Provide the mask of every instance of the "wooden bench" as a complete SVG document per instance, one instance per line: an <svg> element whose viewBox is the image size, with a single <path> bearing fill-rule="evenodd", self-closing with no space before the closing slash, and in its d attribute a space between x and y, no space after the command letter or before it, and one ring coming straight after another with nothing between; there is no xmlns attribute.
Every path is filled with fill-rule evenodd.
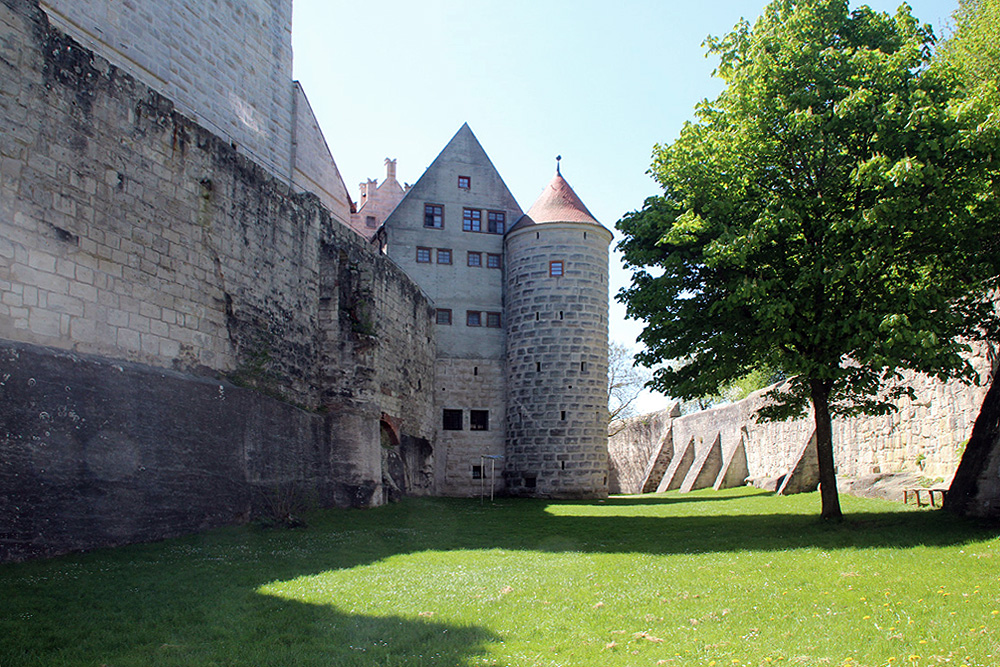
<svg viewBox="0 0 1000 667"><path fill-rule="evenodd" d="M942 506L944 503L944 495L947 489L938 487L928 488L919 487L915 488L904 489L904 504L908 503L911 496L915 498L916 504L920 507L928 504L932 507L938 507L935 503L935 494L938 494L939 502ZM927 503L923 501L922 493L927 493Z"/></svg>

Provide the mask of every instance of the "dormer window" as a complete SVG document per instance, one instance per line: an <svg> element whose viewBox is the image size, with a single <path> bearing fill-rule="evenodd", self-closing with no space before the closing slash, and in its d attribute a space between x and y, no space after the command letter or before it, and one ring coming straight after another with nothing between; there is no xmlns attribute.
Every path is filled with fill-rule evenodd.
<svg viewBox="0 0 1000 667"><path fill-rule="evenodd" d="M458 188L461 189L467 190L471 189L471 177L467 176L463 176L459 175L458 178Z"/></svg>

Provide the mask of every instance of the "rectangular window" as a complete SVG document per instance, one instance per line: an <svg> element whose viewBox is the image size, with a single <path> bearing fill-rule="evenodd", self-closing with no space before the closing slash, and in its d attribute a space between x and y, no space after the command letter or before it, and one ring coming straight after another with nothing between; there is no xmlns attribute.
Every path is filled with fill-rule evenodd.
<svg viewBox="0 0 1000 667"><path fill-rule="evenodd" d="M367 228L372 229L376 228L376 216L366 216L365 224Z"/></svg>
<svg viewBox="0 0 1000 667"><path fill-rule="evenodd" d="M467 190L471 188L471 177L467 176L458 176L458 188Z"/></svg>
<svg viewBox="0 0 1000 667"><path fill-rule="evenodd" d="M472 479L477 480L482 479L483 476L482 471L482 465L472 465Z"/></svg>
<svg viewBox="0 0 1000 667"><path fill-rule="evenodd" d="M563 261L550 261L550 276L557 277L563 275L564 270Z"/></svg>
<svg viewBox="0 0 1000 667"><path fill-rule="evenodd" d="M440 325L452 325L452 313L451 309L436 309L436 323Z"/></svg>
<svg viewBox="0 0 1000 667"><path fill-rule="evenodd" d="M481 326L481 313L478 311L467 311L467 326L473 327L477 327Z"/></svg>
<svg viewBox="0 0 1000 667"><path fill-rule="evenodd" d="M424 226L427 227L440 229L443 228L443 205L425 204L425 213Z"/></svg>
<svg viewBox="0 0 1000 667"><path fill-rule="evenodd" d="M470 430L479 431L485 431L489 430L489 410L470 410Z"/></svg>
<svg viewBox="0 0 1000 667"><path fill-rule="evenodd" d="M487 253L487 267L493 269L498 269L502 268L502 255L491 253Z"/></svg>
<svg viewBox="0 0 1000 667"><path fill-rule="evenodd" d="M501 314L498 312L486 312L486 327L499 328L501 327Z"/></svg>
<svg viewBox="0 0 1000 667"><path fill-rule="evenodd" d="M481 231L481 217L482 211L477 209L463 209L463 230L477 232Z"/></svg>
<svg viewBox="0 0 1000 667"><path fill-rule="evenodd" d="M505 230L505 213L500 211L488 211L488 233L503 234Z"/></svg>
<svg viewBox="0 0 1000 667"><path fill-rule="evenodd" d="M467 258L467 265L471 267L482 267L482 252L475 252L469 251Z"/></svg>
<svg viewBox="0 0 1000 667"><path fill-rule="evenodd" d="M452 250L448 249L438 248L437 251L437 264L445 264L449 265L452 264Z"/></svg>
<svg viewBox="0 0 1000 667"><path fill-rule="evenodd" d="M463 430L463 410L459 409L443 409L443 430Z"/></svg>
<svg viewBox="0 0 1000 667"><path fill-rule="evenodd" d="M431 249L426 247L416 247L416 263L431 263Z"/></svg>

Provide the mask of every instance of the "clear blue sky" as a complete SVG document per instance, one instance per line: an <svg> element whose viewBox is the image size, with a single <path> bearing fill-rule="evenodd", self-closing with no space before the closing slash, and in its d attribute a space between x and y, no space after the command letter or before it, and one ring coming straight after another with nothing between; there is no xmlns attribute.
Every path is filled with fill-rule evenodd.
<svg viewBox="0 0 1000 667"><path fill-rule="evenodd" d="M367 178L384 178L383 158L397 158L399 180L414 183L462 124L467 121L523 209L527 210L554 174L555 156L562 154L562 173L596 217L609 228L626 212L640 208L645 198L656 193L656 185L646 174L653 145L672 141L698 101L718 95L722 85L710 75L716 64L701 45L707 35L724 35L743 17L753 21L766 3L760 0L612 0L384 0L363 3L345 0L294 0L293 39L295 77L302 83L353 199L358 200L357 184ZM943 34L958 0L910 0L914 15ZM611 300L611 338L633 346L642 323L625 320L623 307ZM617 255L612 255L612 295L630 280ZM895 12L897 0L876 0L867 3L876 10ZM664 402L648 396L641 407L653 410Z"/></svg>

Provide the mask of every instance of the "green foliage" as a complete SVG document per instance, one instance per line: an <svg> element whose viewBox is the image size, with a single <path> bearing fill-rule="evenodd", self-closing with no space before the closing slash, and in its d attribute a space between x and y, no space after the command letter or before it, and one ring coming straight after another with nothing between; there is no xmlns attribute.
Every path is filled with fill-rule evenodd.
<svg viewBox="0 0 1000 667"><path fill-rule="evenodd" d="M784 379L784 374L767 367L757 367L744 375L721 384L717 393L700 397L691 403L691 407L697 406L697 409L704 409L718 405L740 401L755 392L768 387Z"/></svg>
<svg viewBox="0 0 1000 667"><path fill-rule="evenodd" d="M710 665L883 665L938 664L994 665L1000 626L995 585L1000 546L996 533L941 512L868 499L845 498L854 520L838 526L823 525L810 515L816 494L788 497L745 489L612 498L600 503L502 500L494 504L455 499L414 499L369 511L332 511L309 514L308 526L294 530L227 529L179 539L17 565L0 565L0 666L275 665L361 667L376 665L439 667L576 665L706 667Z"/></svg>
<svg viewBox="0 0 1000 667"><path fill-rule="evenodd" d="M942 63L954 68L968 89L990 88L995 92L1000 86L1000 0L960 0L960 6L955 15L956 26L953 34L942 44L935 57Z"/></svg>
<svg viewBox="0 0 1000 667"><path fill-rule="evenodd" d="M997 328L997 317L984 292L1000 271L997 228L982 216L995 196L985 185L1000 156L983 137L983 109L964 102L948 69L928 67L934 38L930 28L917 23L904 4L894 17L863 6L851 12L846 0L774 0L752 28L745 21L724 38L707 40L727 87L715 101L704 101L674 143L655 147L651 172L664 191L618 222L625 262L636 270L630 286L619 294L630 316L645 320L640 361L650 367L679 358L686 363L658 369L652 383L664 393L686 398L709 394L760 366L778 369L791 378L757 416L770 420L802 415L811 401L816 410L821 486L835 498L829 416L892 411L894 400L912 391L896 382L905 368L942 378L974 378L959 335L976 336Z"/></svg>
<svg viewBox="0 0 1000 667"><path fill-rule="evenodd" d="M639 357L647 366L686 357L687 363L658 370L653 384L671 395L691 397L712 393L763 364L794 376L790 390L765 416L778 419L802 413L809 402L811 380L829 386L834 414L886 412L901 389L879 395L883 383L897 377L897 368L913 368L941 377L972 376L956 334L973 332L972 322L990 320L987 305L969 297L997 272L997 258L981 251L996 238L969 210L989 156L969 140L968 129L948 107L954 93L948 79L927 68L933 35L903 8L894 18L863 7L849 14L845 1L779 2L772 3L752 30L745 22L725 38L708 40L712 52L721 57L718 73L728 85L718 99L699 105L696 122L687 124L674 144L655 147L652 172L665 191L619 222L626 263L636 269L631 286L620 293L630 315L648 322L640 338L648 350Z"/></svg>

